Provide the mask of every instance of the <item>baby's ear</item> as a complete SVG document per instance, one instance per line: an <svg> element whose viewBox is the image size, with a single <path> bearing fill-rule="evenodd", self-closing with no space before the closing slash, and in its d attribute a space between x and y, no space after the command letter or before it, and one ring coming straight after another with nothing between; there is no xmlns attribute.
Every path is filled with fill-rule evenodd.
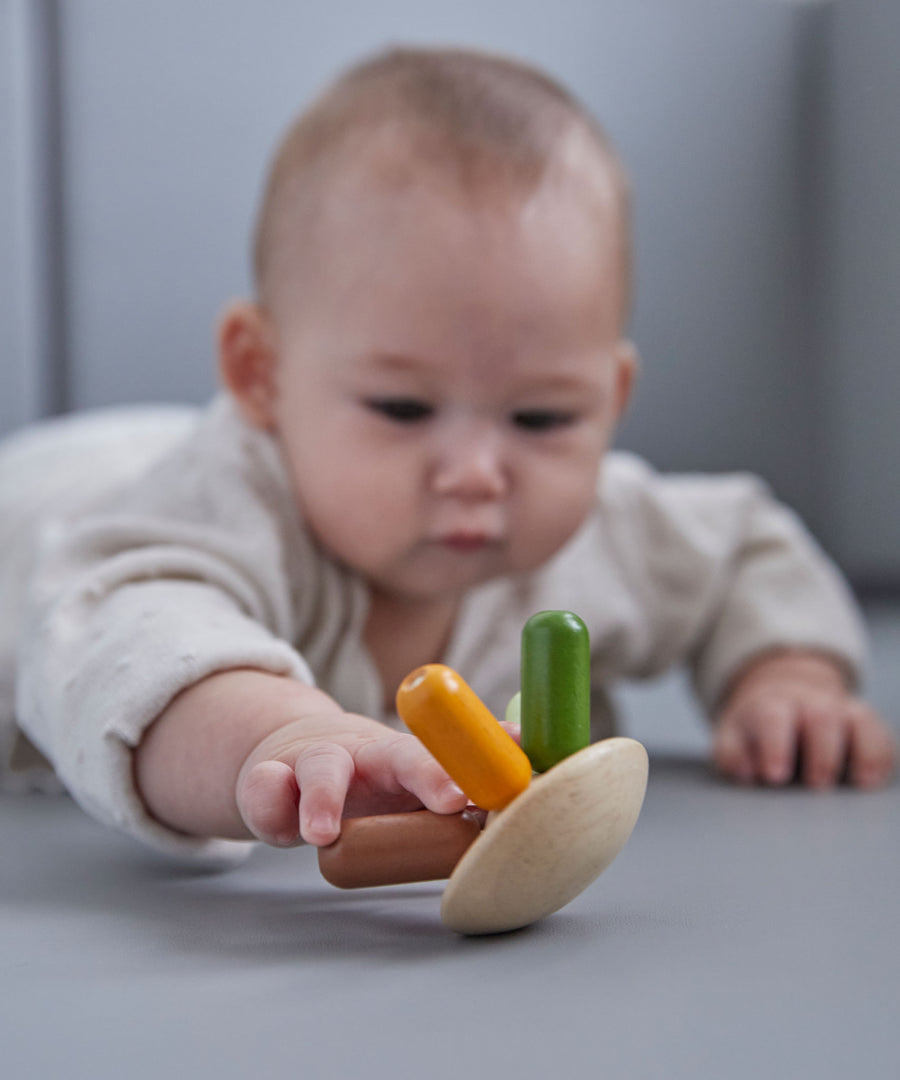
<svg viewBox="0 0 900 1080"><path fill-rule="evenodd" d="M628 405L640 364L640 358L634 343L627 339L621 339L615 347L616 375L616 414L617 420L622 417Z"/></svg>
<svg viewBox="0 0 900 1080"><path fill-rule="evenodd" d="M276 351L269 321L263 310L256 304L249 301L233 301L223 312L218 325L218 359L221 380L234 398L247 422L256 427L270 431L274 425L273 408L276 396Z"/></svg>

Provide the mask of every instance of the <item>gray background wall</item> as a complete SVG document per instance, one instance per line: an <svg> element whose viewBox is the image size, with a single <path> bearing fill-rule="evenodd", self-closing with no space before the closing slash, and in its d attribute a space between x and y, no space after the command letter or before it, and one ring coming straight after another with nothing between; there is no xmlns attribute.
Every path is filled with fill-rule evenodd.
<svg viewBox="0 0 900 1080"><path fill-rule="evenodd" d="M893 300L900 264L900 208L894 194L900 174L900 73L895 61L900 6L874 0L792 3L769 0L518 0L458 0L454 5L408 0L301 2L285 0L0 0L0 404L0 431L45 412L138 400L204 400L213 388L211 329L224 299L247 290L246 245L263 163L288 118L343 64L388 42L461 42L511 51L536 61L571 85L606 125L631 168L636 202L637 295L632 333L644 358L643 380L619 441L667 469L753 469L803 512L848 571L865 584L900 583L900 505L891 477L900 446L896 422L900 373L892 351L900 320Z"/></svg>
<svg viewBox="0 0 900 1080"><path fill-rule="evenodd" d="M848 0L834 6L829 40L828 69L822 104L830 132L820 182L825 203L822 224L828 271L823 292L824 359L826 366L825 424L828 438L823 447L825 535L857 580L876 583L888 576L900 582L900 328L900 52L900 5L892 0Z"/></svg>
<svg viewBox="0 0 900 1080"><path fill-rule="evenodd" d="M32 360L24 339L24 299L19 292L24 271L23 258L24 252L17 233L17 221L21 215L17 203L17 163L22 157L19 141L17 95L21 93L19 74L14 65L14 35L12 6L8 1L0 4L0 133L0 327L2 331L2 346L0 350L0 431L6 430L33 414L35 403L29 400L25 384L27 362Z"/></svg>

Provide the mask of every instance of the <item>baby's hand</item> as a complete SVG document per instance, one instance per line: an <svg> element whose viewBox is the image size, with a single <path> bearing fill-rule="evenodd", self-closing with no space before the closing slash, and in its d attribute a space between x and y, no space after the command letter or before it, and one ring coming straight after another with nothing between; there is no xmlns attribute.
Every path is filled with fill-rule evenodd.
<svg viewBox="0 0 900 1080"><path fill-rule="evenodd" d="M331 711L290 723L264 738L251 752L240 771L236 787L237 806L248 829L258 838L276 846L291 846L302 840L318 846L329 844L339 836L341 818L412 810L423 806L440 814L464 810L468 800L414 735L397 732L363 716Z"/></svg>
<svg viewBox="0 0 900 1080"><path fill-rule="evenodd" d="M824 655L788 650L759 659L737 682L728 697L718 720L714 743L714 762L723 773L742 783L786 784L797 775L809 787L828 788L845 777L858 787L871 788L886 784L895 770L897 751L895 738L886 724L872 709L848 692L841 669Z"/></svg>

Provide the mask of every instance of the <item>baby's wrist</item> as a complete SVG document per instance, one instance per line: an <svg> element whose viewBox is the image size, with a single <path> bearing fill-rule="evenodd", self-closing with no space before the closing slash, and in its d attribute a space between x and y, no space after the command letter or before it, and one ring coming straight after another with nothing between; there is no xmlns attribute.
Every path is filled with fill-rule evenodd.
<svg viewBox="0 0 900 1080"><path fill-rule="evenodd" d="M842 696L852 693L855 681L852 669L842 658L822 650L786 647L771 650L752 658L732 678L722 700L722 710L728 708L745 695L779 687L801 687Z"/></svg>

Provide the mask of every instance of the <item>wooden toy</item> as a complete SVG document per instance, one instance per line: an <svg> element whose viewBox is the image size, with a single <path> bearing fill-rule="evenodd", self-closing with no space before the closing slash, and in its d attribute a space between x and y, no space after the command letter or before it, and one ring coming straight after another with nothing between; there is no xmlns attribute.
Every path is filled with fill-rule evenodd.
<svg viewBox="0 0 900 1080"><path fill-rule="evenodd" d="M319 868L326 880L339 888L358 888L448 878L462 856L481 832L484 816L468 811L447 816L420 810L415 812L381 815L349 819L343 823L340 837L335 843L319 849Z"/></svg>
<svg viewBox="0 0 900 1080"><path fill-rule="evenodd" d="M404 679L397 692L397 711L409 729L418 737L473 803L486 810L500 810L529 786L532 774L532 766L526 754L499 724L479 698L456 672L442 664L428 664L415 670Z"/></svg>
<svg viewBox="0 0 900 1080"><path fill-rule="evenodd" d="M540 776L503 811L490 815L482 835L471 845L454 870L443 895L441 917L446 927L464 934L496 933L526 926L565 906L591 884L623 848L637 821L646 788L648 765L646 749L636 740L620 737L604 740L570 756Z"/></svg>
<svg viewBox="0 0 900 1080"><path fill-rule="evenodd" d="M423 811L345 821L339 841L319 851L320 868L327 881L344 888L448 878L440 914L448 928L464 934L496 933L524 927L569 903L607 867L626 843L640 814L647 782L648 760L644 747L633 739L616 737L589 746L589 651L585 624L568 612L543 612L529 621L523 634L522 726L536 757L533 763L456 672L437 663L418 668L402 682L397 698L398 713L476 806L460 815L438 815ZM482 830L477 807L490 811ZM540 772L532 779L532 763Z"/></svg>
<svg viewBox="0 0 900 1080"><path fill-rule="evenodd" d="M531 617L523 629L521 643L521 745L536 772L542 773L569 755L588 746L590 741L590 656L589 633L583 621L576 615L567 611L542 611Z"/></svg>

